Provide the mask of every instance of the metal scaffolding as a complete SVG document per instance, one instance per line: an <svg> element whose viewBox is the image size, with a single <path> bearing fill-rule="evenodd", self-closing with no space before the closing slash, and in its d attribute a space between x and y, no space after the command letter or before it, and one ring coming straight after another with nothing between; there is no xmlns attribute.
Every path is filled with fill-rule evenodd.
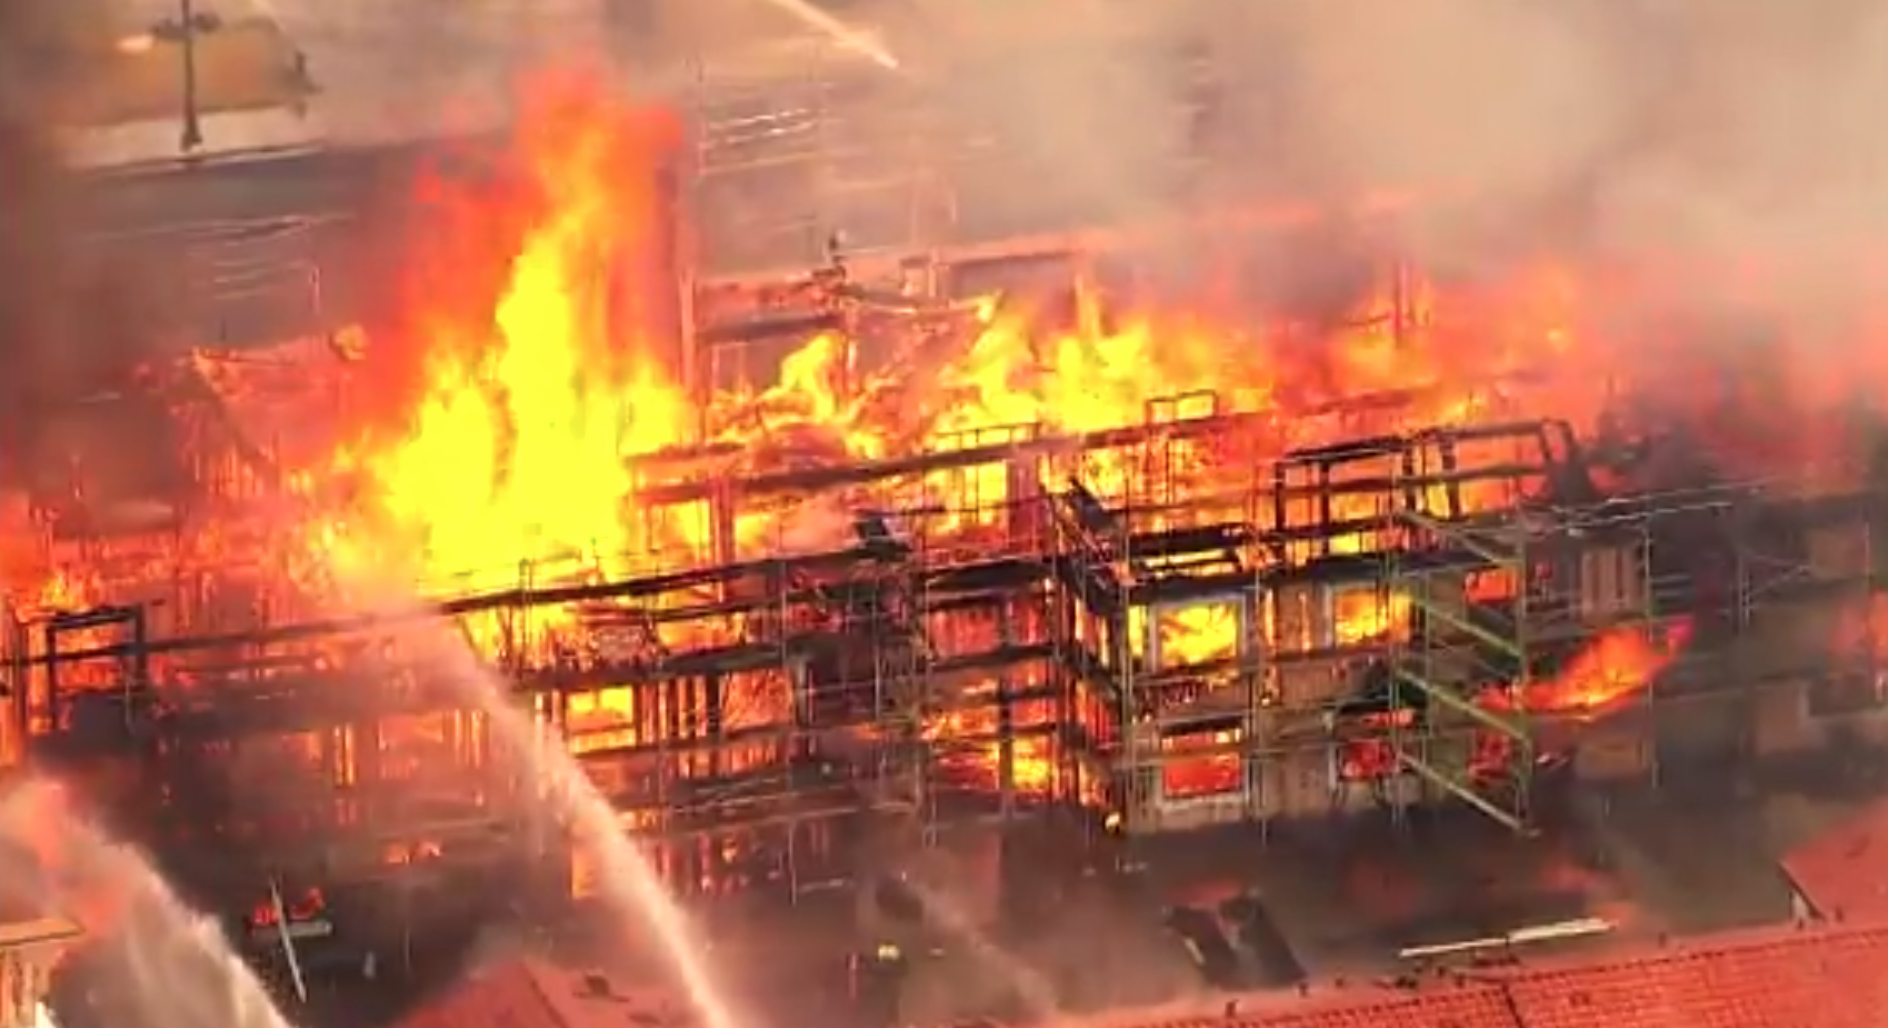
<svg viewBox="0 0 1888 1028"><path fill-rule="evenodd" d="M1391 519L1406 543L1387 552L1386 589L1408 604L1412 620L1392 648L1387 665L1390 695L1389 743L1398 766L1418 776L1428 786L1459 799L1514 830L1526 828L1535 750L1525 699L1538 665L1528 608L1529 554L1525 530L1503 524L1479 525L1460 519L1444 520L1421 510L1399 505ZM1475 581L1497 584L1494 600L1478 601ZM1400 792L1393 812L1400 817L1407 809Z"/></svg>
<svg viewBox="0 0 1888 1028"><path fill-rule="evenodd" d="M1818 499L1748 486L1556 506L1539 491L1576 471L1564 425L1535 422L1392 434L1250 461L1265 426L1198 395L1150 403L1144 424L1073 438L1027 429L977 434L917 457L733 479L718 473L640 487L649 516L731 527L740 516L843 493L853 514L845 538L809 553L773 539L717 543L716 555L646 553L603 579L528 564L503 588L444 596L419 615L460 626L523 702L545 744L568 751L628 825L662 840L658 860L678 888L718 890L775 880L795 893L848 876L846 849L861 830L898 847L922 846L959 823L1074 807L1110 817L1131 833L1381 812L1400 821L1420 805L1454 799L1522 831L1542 756L1593 762L1610 732L1639 755L1628 775L1656 779L1659 749L1695 738L1701 710L1727 710L1725 681L1756 676L1814 693L1816 651L1779 658L1797 610L1816 620L1873 600L1871 493ZM188 826L197 835L171 842L204 853L203 833L234 832L280 860L311 838L353 838L323 851L334 873L481 843L515 822L545 858L565 851L485 714L439 680L397 626L370 620L291 623L222 634L155 634L124 605L20 631L8 674L35 757L95 767L102 752L136 753L128 781L165 782L183 807L144 804L152 829ZM1537 713L1540 689L1580 687L1569 663L1616 632L1671 652L1683 627L1691 653L1620 713L1556 703ZM585 890L581 844L564 864L567 892ZM1879 666L1868 620L1854 669ZM278 772L245 778L232 769L260 759ZM214 783L245 782L247 804Z"/></svg>
<svg viewBox="0 0 1888 1028"><path fill-rule="evenodd" d="M1166 483L1179 443L1196 456L1222 446L1237 429L1208 403L1197 420L1151 421L1115 464L1136 468L1110 496L1076 481L1058 495L1060 582L1080 620L1067 659L1077 677L1096 682L1108 698L1120 739L1104 750L1116 772L1114 798L1131 829L1160 830L1222 820L1292 818L1381 806L1400 819L1414 804L1457 798L1517 829L1524 829L1538 747L1530 715L1537 678L1550 678L1580 644L1621 626L1650 631L1649 550L1644 531L1602 528L1591 511L1580 524L1549 524L1518 505L1568 474L1566 426L1524 422L1393 436L1292 453L1262 468L1235 502ZM1176 637L1190 623L1215 635L1193 653Z"/></svg>
<svg viewBox="0 0 1888 1028"><path fill-rule="evenodd" d="M969 431L875 461L825 456L759 467L739 448L708 446L631 461L638 552L582 568L529 564L440 592L420 615L463 633L529 715L539 743L567 752L684 891L779 881L796 894L852 874L842 853L857 834L919 847L959 824L1075 807L1134 832L1379 814L1401 821L1420 805L1459 801L1524 831L1543 756L1594 763L1609 732L1637 756L1629 773L1656 781L1666 739L1694 739L1699 709L1731 709L1723 683L1756 667L1804 695L1816 670L1774 612L1861 605L1864 652L1843 680L1876 688L1876 487L1816 498L1778 483L1607 496L1586 473L1595 462L1563 422L1518 420L1431 429L1409 425L1423 398L1408 392L1363 396L1292 412L1232 412L1210 391L1152 399L1136 423L1065 436L1033 424ZM266 584L281 577L264 532L240 547L264 554L218 583L173 577L168 595L100 594L109 609L14 633L8 669L28 750L78 763L115 746L141 762L132 778L165 784L203 809L146 805L154 827L192 825L196 853L209 833L248 837L274 860L327 833L350 838L328 862L383 871L389 849L414 856L523 832L568 893L585 891L583 841L562 838L491 723L383 622L312 620ZM221 518L269 523L275 447L246 447L215 410L188 417L192 478ZM1683 630L1694 644L1621 713L1537 704L1593 644L1620 632L1664 653ZM744 115L759 143L796 168L820 162L824 85L811 100ZM934 296L848 341L923 346L964 325ZM213 794L249 760L281 767L258 790L277 825ZM701 177L762 174L765 154L735 162L736 136L701 150L725 164ZM812 543L786 537L796 511L841 520ZM1394 335L1415 325L1401 301L1380 321ZM770 540L742 530L769 521L782 527Z"/></svg>
<svg viewBox="0 0 1888 1028"><path fill-rule="evenodd" d="M567 753L680 892L712 892L777 882L793 896L873 871L858 847L924 848L959 825L1074 810L1132 833L1365 815L1405 822L1425 806L1460 802L1517 831L1529 831L1542 767L1563 758L1594 780L1659 783L1678 746L1808 750L1847 712L1881 709L1888 652L1884 482L1844 474L1839 494L1806 496L1798 482L1713 485L1610 497L1585 475L1594 460L1565 423L1516 419L1443 430L1410 426L1411 394L1372 394L1290 414L1318 431L1284 431L1275 412L1231 413L1211 391L1151 399L1137 424L1060 436L1035 423L963 432L881 460L798 459L766 468L716 445L630 463L646 547L583 570L527 562L484 584L443 589L415 617L461 634L528 720L537 758ZM217 552L188 552L179 525L132 539L46 539L87 566L217 564L9 624L0 642L12 715L0 730L0 760L108 770L129 823L166 854L215 855L253 847L259 861L361 876L521 838L557 896L594 889L594 854L555 816L514 743L394 625L375 618L317 620L295 598L273 528L285 491L279 440L247 441L201 383L178 382L195 515L219 517ZM824 332L846 348L835 366L853 372L863 349L908 352L960 330L940 270L1124 245L1121 234L1075 233L960 251L951 165L959 145L917 93L821 43L797 50L791 75L697 67L681 241L682 373L707 421L716 390L774 382L782 355ZM315 224L204 230L196 273L225 298L320 319L321 281L298 258ZM1540 701L1549 690L1578 691L1581 657L1615 635L1673 658L1619 709ZM741 538L737 528L830 502L847 523L815 544ZM1357 326L1396 338L1423 328L1406 269L1396 268L1390 307ZM720 289L744 293L748 321L696 325ZM1815 629L1847 620L1832 669ZM923 271L884 291L865 267ZM662 551L661 537L708 540Z"/></svg>
<svg viewBox="0 0 1888 1028"><path fill-rule="evenodd" d="M840 255L912 257L928 253L948 241L954 202L938 163L949 159L950 141L940 137L941 127L912 86L827 41L810 40L796 44L789 69L761 75L698 60L691 92L694 135L690 209L696 217L698 274L707 281L744 277L756 281L797 276Z"/></svg>

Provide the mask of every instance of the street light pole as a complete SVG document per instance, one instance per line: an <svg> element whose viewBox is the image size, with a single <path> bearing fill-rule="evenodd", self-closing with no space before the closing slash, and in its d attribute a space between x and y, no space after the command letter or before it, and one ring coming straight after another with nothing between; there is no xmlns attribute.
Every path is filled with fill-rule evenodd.
<svg viewBox="0 0 1888 1028"><path fill-rule="evenodd" d="M182 124L180 147L186 153L193 152L203 144L197 97L196 40L197 32L195 21L194 0L179 0L179 9L182 68Z"/></svg>

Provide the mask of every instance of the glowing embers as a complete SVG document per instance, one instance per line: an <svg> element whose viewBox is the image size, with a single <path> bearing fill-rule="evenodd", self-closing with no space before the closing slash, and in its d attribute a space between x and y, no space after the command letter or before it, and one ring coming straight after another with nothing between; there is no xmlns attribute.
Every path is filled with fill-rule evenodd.
<svg viewBox="0 0 1888 1028"><path fill-rule="evenodd" d="M539 698L540 716L562 726L565 746L574 754L603 753L720 740L747 730L789 724L794 715L789 674L780 668L713 675L678 677L650 682L611 686Z"/></svg>
<svg viewBox="0 0 1888 1028"><path fill-rule="evenodd" d="M1411 628L1411 603L1409 597L1391 589L1383 582L1285 583L1268 594L1265 636L1274 652L1282 655L1309 654L1351 647L1376 646L1406 639Z"/></svg>
<svg viewBox="0 0 1888 1028"><path fill-rule="evenodd" d="M943 513L933 530L945 539L989 540L1012 522L1013 479L1017 477L1017 467L1005 460L929 473L924 480L924 491ZM1006 430L1000 435L1007 437L1010 433Z"/></svg>
<svg viewBox="0 0 1888 1028"><path fill-rule="evenodd" d="M1329 620L1334 644L1340 647L1357 646L1398 640L1408 637L1411 605L1407 596L1376 585L1331 590L1327 595L1330 606Z"/></svg>
<svg viewBox="0 0 1888 1028"><path fill-rule="evenodd" d="M980 678L945 693L955 708L927 716L920 735L929 744L940 787L966 793L1014 795L1033 798L1057 797L1073 788L1058 768L1057 728L1065 719L1051 684L1055 671L1044 661L1030 661L1001 677Z"/></svg>
<svg viewBox="0 0 1888 1028"><path fill-rule="evenodd" d="M788 769L797 744L786 736L786 729L795 723L790 680L783 669L675 677L538 696L536 715L544 732L558 734L564 750L581 758L588 781L622 810L662 810L679 816L715 801L723 792L737 793L749 804L776 802L786 794ZM837 760L844 756L835 751L820 756Z"/></svg>
<svg viewBox="0 0 1888 1028"><path fill-rule="evenodd" d="M100 607L84 612L51 614L21 627L26 647L21 656L34 663L25 668L23 704L28 735L44 735L58 730L91 746L106 745L123 734L127 720L140 712L120 700L128 690L151 679L148 655L142 648L148 632L142 607Z"/></svg>
<svg viewBox="0 0 1888 1028"><path fill-rule="evenodd" d="M1255 605L1252 593L1234 593L1131 609L1129 621L1139 679L1134 686L1139 694L1136 717L1145 722L1162 723L1175 717L1197 718L1211 712L1235 711L1249 703L1250 692L1240 685L1252 682L1247 661L1254 656L1252 615Z"/></svg>
<svg viewBox="0 0 1888 1028"><path fill-rule="evenodd" d="M1557 464L1568 456L1552 443L1567 427L1556 422L1532 421L1479 425L1458 413L1429 421L1403 421L1410 407L1391 403L1380 413L1396 426L1389 434L1318 445L1288 453L1272 467L1270 509L1262 512L1264 525L1284 541L1284 563L1296 566L1327 558L1387 553L1406 545L1411 518L1448 523L1511 505L1524 497L1539 495Z"/></svg>
<svg viewBox="0 0 1888 1028"><path fill-rule="evenodd" d="M784 885L793 890L835 885L848 880L853 868L852 827L842 818L815 818L694 830L685 825L666 824L660 812L631 811L620 815L619 828L633 835L656 875L670 891L682 896L730 895L765 885ZM570 895L573 900L595 899L603 896L603 877L607 872L595 845L573 838L570 850ZM663 828L677 829L661 835Z"/></svg>
<svg viewBox="0 0 1888 1028"><path fill-rule="evenodd" d="M1130 623L1135 655L1154 671L1231 663L1246 655L1249 646L1252 603L1247 595L1235 595L1132 609Z"/></svg>
<svg viewBox="0 0 1888 1028"><path fill-rule="evenodd" d="M1888 594L1872 593L1860 601L1846 604L1838 610L1831 633L1832 648L1839 660L1851 664L1878 664L1888 662Z"/></svg>
<svg viewBox="0 0 1888 1028"><path fill-rule="evenodd" d="M1417 727L1421 714L1413 708L1387 708L1362 711L1334 724L1333 733L1335 737L1330 750L1332 780L1334 784L1369 783L1396 775L1401 771L1397 735Z"/></svg>
<svg viewBox="0 0 1888 1028"><path fill-rule="evenodd" d="M38 594L24 610L29 616L36 614L47 616L78 613L95 606L99 586L71 567L65 566L56 570L44 580Z"/></svg>
<svg viewBox="0 0 1888 1028"><path fill-rule="evenodd" d="M1244 759L1242 754L1243 728L1233 725L1178 730L1160 735L1159 803L1166 804L1223 796L1242 792L1245 786Z"/></svg>
<svg viewBox="0 0 1888 1028"><path fill-rule="evenodd" d="M309 938L332 934L334 926L329 920L329 904L326 896L319 887L308 887L293 895L272 892L255 903L245 921L252 943L270 944L278 942L277 932L286 924L292 938Z"/></svg>
<svg viewBox="0 0 1888 1028"><path fill-rule="evenodd" d="M978 595L976 604L968 602L926 612L922 619L922 632L930 644L934 658L940 661L964 660L972 662L1001 653L1047 644L1051 620L1045 610L1050 598L1039 585L1029 585L1008 595ZM1039 685L1039 676L1029 671L1024 678ZM1084 619L1091 630L1099 623L1093 617ZM949 682L935 682L947 692L952 691ZM983 687L981 677L970 688L971 692ZM1077 621L1078 640L1084 622Z"/></svg>

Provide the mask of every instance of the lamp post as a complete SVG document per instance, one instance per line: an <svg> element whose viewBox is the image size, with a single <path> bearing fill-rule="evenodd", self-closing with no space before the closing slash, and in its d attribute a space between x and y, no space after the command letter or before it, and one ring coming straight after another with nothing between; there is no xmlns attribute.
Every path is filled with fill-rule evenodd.
<svg viewBox="0 0 1888 1028"><path fill-rule="evenodd" d="M196 41L197 29L195 18L194 0L179 0L179 22L182 68L182 123L180 146L185 153L194 152L203 142L197 99Z"/></svg>

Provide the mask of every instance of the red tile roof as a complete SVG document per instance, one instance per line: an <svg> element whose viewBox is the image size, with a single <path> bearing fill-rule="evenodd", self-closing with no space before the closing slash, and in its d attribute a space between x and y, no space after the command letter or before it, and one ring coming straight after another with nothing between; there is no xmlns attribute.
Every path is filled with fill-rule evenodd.
<svg viewBox="0 0 1888 1028"><path fill-rule="evenodd" d="M1781 864L1799 892L1820 915L1833 919L1888 920L1888 799L1870 805L1835 828L1816 837L1785 856Z"/></svg>
<svg viewBox="0 0 1888 1028"><path fill-rule="evenodd" d="M557 1028L562 1023L537 982L542 968L533 961L519 960L503 963L479 972L456 984L445 994L428 1003L402 1022L401 1028Z"/></svg>
<svg viewBox="0 0 1888 1028"><path fill-rule="evenodd" d="M1457 987L1429 978L1420 991L1352 993L1314 990L1309 999L1261 1000L1243 1016L1150 1022L1128 1028L1878 1028L1888 1024L1888 926L1836 926L1726 934L1602 960L1565 961L1473 974L1471 983Z"/></svg>
<svg viewBox="0 0 1888 1028"><path fill-rule="evenodd" d="M1502 987L1478 984L1457 986L1442 984L1428 986L1426 991L1403 993L1377 993L1365 998L1349 999L1321 1009L1271 1015L1258 1022L1266 1028L1521 1028ZM1209 1027L1219 1028L1223 1021Z"/></svg>
<svg viewBox="0 0 1888 1028"><path fill-rule="evenodd" d="M1745 936L1708 938L1640 958L1519 972L1507 983L1507 992L1524 1028L1772 1028L1868 1028L1888 1024L1888 927L1861 929L1774 931Z"/></svg>
<svg viewBox="0 0 1888 1028"><path fill-rule="evenodd" d="M1888 1024L1888 923L1863 926L1832 926L1727 934L1599 961L1571 961L1484 972L1462 980L1426 978L1418 989L1408 991L1379 988L1313 989L1309 995L1253 996L1236 1015L1106 1019L1115 1028L1880 1028ZM638 1005L632 996L588 997L582 975L523 959L478 975L409 1019L401 1028L620 1028L631 1022L624 1011L664 1006L658 999Z"/></svg>
<svg viewBox="0 0 1888 1028"><path fill-rule="evenodd" d="M475 973L404 1020L399 1028L603 1028L622 1028L642 1022L633 1015L654 1014L657 1023L666 1023L671 1004L667 998L610 981L607 995L596 995L585 973L557 968L533 959L514 959Z"/></svg>

